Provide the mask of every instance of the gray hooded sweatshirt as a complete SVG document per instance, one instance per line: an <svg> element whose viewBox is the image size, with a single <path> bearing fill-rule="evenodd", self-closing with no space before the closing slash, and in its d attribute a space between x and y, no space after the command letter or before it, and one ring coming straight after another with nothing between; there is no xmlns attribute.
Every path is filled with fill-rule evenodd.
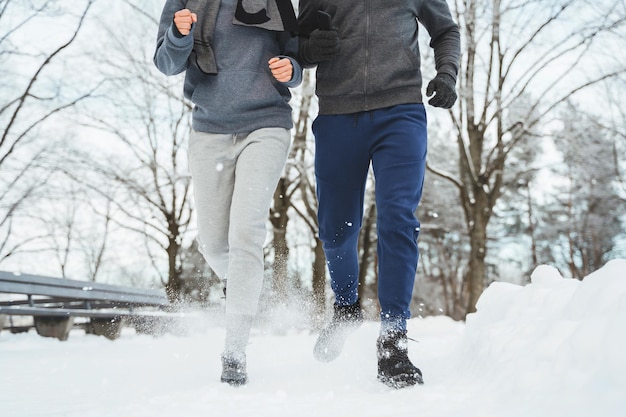
<svg viewBox="0 0 626 417"><path fill-rule="evenodd" d="M267 127L280 127L288 129L293 127L289 87L296 87L302 81L302 70L295 58L297 51L297 38L292 37L290 33L243 25L233 24L237 0L221 0L212 38L212 46L217 66L217 74L207 74L200 69L193 53L195 31L182 37L173 24L173 17L176 12L187 7L186 0L167 0L163 10L157 36L157 45L154 57L155 66L165 75L175 75L186 71L184 85L184 96L194 104L192 126L197 131L222 134L248 132ZM286 83L277 82L268 68L268 61L274 56L288 56L294 67L293 79Z"/></svg>
<svg viewBox="0 0 626 417"><path fill-rule="evenodd" d="M299 16L300 30L300 49L306 47L310 33L319 27L318 10L324 11L332 17L332 27L337 28L339 40L339 54L334 59L317 64L316 90L319 100L319 114L347 114L410 103L422 103L422 84L420 52L418 45L418 22L425 27L431 38L430 46L434 49L436 72L448 74L456 80L460 57L460 37L458 26L453 20L446 0L300 0ZM301 57L304 66L313 66L317 63L307 62Z"/></svg>

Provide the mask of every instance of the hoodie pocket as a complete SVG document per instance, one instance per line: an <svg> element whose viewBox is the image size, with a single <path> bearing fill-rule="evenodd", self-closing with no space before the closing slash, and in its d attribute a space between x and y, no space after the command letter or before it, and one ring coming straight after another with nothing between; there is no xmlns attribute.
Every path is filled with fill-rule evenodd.
<svg viewBox="0 0 626 417"><path fill-rule="evenodd" d="M396 38L386 37L382 37L369 40L371 44L369 58L368 85L368 92L376 92L384 90L391 90L419 84L420 70L420 61L418 55Z"/></svg>
<svg viewBox="0 0 626 417"><path fill-rule="evenodd" d="M316 93L321 96L339 96L363 94L365 89L364 80L365 56L364 39L360 37L355 37L340 40L339 45L339 55L333 60L320 63L317 68L317 78Z"/></svg>
<svg viewBox="0 0 626 417"><path fill-rule="evenodd" d="M289 90L285 88L283 92L279 91L277 86L273 84L268 74L251 71L222 71L216 76L207 76L196 87L193 93L192 101L213 118L227 120L251 116L260 112L271 112L277 109L282 109L289 112L291 108L288 103L290 98Z"/></svg>

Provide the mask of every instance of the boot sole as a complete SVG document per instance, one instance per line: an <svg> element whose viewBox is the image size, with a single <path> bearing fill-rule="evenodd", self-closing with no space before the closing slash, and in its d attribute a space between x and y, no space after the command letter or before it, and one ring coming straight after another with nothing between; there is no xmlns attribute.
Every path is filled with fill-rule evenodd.
<svg viewBox="0 0 626 417"><path fill-rule="evenodd" d="M423 385L423 379L418 375L413 376L405 375L399 375L395 377L391 377L379 374L377 377L378 381L392 388L400 389L417 385Z"/></svg>
<svg viewBox="0 0 626 417"><path fill-rule="evenodd" d="M221 376L221 381L222 383L226 383L232 386L237 387L247 384L248 380L246 375L242 376L241 374L234 375L230 375L226 374Z"/></svg>

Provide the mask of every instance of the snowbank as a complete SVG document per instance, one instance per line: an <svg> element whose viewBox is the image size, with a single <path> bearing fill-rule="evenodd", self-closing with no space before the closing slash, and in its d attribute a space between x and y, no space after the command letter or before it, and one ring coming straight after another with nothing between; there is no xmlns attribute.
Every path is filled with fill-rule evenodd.
<svg viewBox="0 0 626 417"><path fill-rule="evenodd" d="M555 416L626 416L626 260L612 260L604 267L581 281L563 278L555 268L541 265L532 273L532 284L522 286L494 282L481 296L475 313L467 317L465 333L455 354L459 369L467 376L471 375L484 381L489 390L500 391L519 407L516 415L537 414Z"/></svg>

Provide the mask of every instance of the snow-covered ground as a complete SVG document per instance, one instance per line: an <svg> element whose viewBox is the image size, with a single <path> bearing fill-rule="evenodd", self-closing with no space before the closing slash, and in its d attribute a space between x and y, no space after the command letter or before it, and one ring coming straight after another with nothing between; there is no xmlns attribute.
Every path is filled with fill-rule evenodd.
<svg viewBox="0 0 626 417"><path fill-rule="evenodd" d="M5 331L0 334L0 417L110 417L239 416L252 417L307 416L368 417L407 416L432 417L626 417L626 260L614 260L581 282L562 278L557 271L545 265L534 270L531 284L523 286L501 283L492 284L480 299L477 313L469 316L465 325L440 316L409 321L409 336L418 341L410 344L410 356L424 372L425 385L396 391L377 382L375 344L379 324L367 323L349 339L341 357L332 363L317 363L311 355L316 334L295 329L280 335L256 329L248 349L249 384L237 389L219 382L223 328L214 325L187 335L154 337L125 332L115 342L75 330L65 342L40 337L33 332L15 335Z"/></svg>

